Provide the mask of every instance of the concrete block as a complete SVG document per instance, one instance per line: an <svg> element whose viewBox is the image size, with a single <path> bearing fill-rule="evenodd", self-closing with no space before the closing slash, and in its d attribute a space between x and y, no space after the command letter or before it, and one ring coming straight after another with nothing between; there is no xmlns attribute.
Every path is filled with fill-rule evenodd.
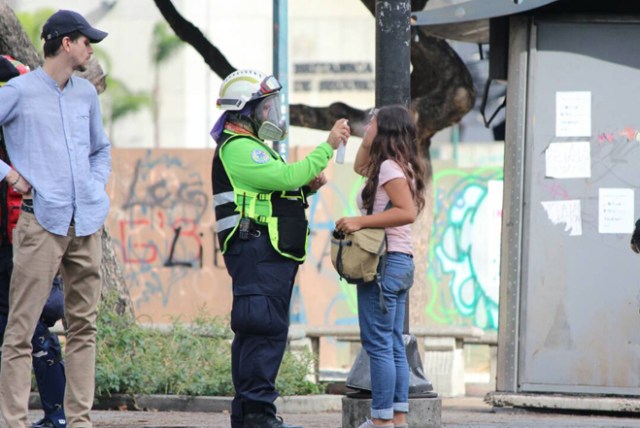
<svg viewBox="0 0 640 428"><path fill-rule="evenodd" d="M435 398L410 398L409 403L409 407L408 422L409 428L441 428L441 415L442 405L441 398L437 397ZM366 418L370 418L371 398L354 398L346 396L342 398L342 428L356 428L366 420Z"/></svg>
<svg viewBox="0 0 640 428"><path fill-rule="evenodd" d="M423 363L425 374L432 382L435 392L442 397L453 397L464 396L465 392L465 366L463 348L463 341L452 337L432 338L425 338L425 351Z"/></svg>

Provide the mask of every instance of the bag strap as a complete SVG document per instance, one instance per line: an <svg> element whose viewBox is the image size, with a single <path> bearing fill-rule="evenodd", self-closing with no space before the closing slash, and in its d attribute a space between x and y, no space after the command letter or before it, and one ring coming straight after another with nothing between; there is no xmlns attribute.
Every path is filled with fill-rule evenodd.
<svg viewBox="0 0 640 428"><path fill-rule="evenodd" d="M380 274L376 273L375 281L379 289L379 306L384 315L388 313L388 309L385 301L382 287L382 283L381 279L384 275L386 268L387 250L386 252L387 244L387 240L386 229L385 227L384 239L381 243L379 249L377 253L380 257L381 270ZM367 215L371 215L373 211L373 206L375 203L375 199L377 192L377 178L376 180L376 194L374 194L373 201L370 207L367 211ZM393 207L391 200L389 200L383 211L385 211Z"/></svg>
<svg viewBox="0 0 640 428"><path fill-rule="evenodd" d="M341 239L338 244L338 249L336 261L336 269L340 277L343 278L342 272L343 272L342 254L343 244L343 240Z"/></svg>

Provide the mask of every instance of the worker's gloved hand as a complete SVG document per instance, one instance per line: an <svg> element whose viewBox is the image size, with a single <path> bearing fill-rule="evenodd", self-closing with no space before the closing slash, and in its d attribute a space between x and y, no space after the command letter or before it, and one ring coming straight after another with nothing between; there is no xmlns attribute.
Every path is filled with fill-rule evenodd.
<svg viewBox="0 0 640 428"><path fill-rule="evenodd" d="M636 253L640 253L640 219L638 219L635 224L635 229L632 235L630 245L631 243L631 249Z"/></svg>

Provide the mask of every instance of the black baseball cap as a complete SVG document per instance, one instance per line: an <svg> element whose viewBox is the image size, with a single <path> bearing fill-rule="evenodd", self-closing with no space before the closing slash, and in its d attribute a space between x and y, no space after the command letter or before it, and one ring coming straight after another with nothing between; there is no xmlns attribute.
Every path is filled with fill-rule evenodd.
<svg viewBox="0 0 640 428"><path fill-rule="evenodd" d="M41 37L46 41L52 40L73 32L79 32L88 38L91 43L97 43L103 40L109 33L94 28L89 24L85 18L76 12L68 10L60 10L50 16L43 26Z"/></svg>

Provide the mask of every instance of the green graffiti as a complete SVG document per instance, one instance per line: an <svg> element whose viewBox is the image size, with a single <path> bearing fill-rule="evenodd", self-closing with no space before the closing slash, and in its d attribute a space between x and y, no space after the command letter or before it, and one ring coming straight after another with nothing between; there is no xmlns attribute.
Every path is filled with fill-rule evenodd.
<svg viewBox="0 0 640 428"><path fill-rule="evenodd" d="M487 329L496 329L498 321L498 300L497 279L500 235L491 236L492 230L487 225L487 213L494 216L493 222L499 213L489 212L493 207L488 206L489 181L502 181L503 177L502 167L478 168L471 172L454 169L441 171L435 174L433 183L435 200L434 219L429 245L427 276L430 292L430 298L426 308L427 317L441 324L471 324Z"/></svg>

